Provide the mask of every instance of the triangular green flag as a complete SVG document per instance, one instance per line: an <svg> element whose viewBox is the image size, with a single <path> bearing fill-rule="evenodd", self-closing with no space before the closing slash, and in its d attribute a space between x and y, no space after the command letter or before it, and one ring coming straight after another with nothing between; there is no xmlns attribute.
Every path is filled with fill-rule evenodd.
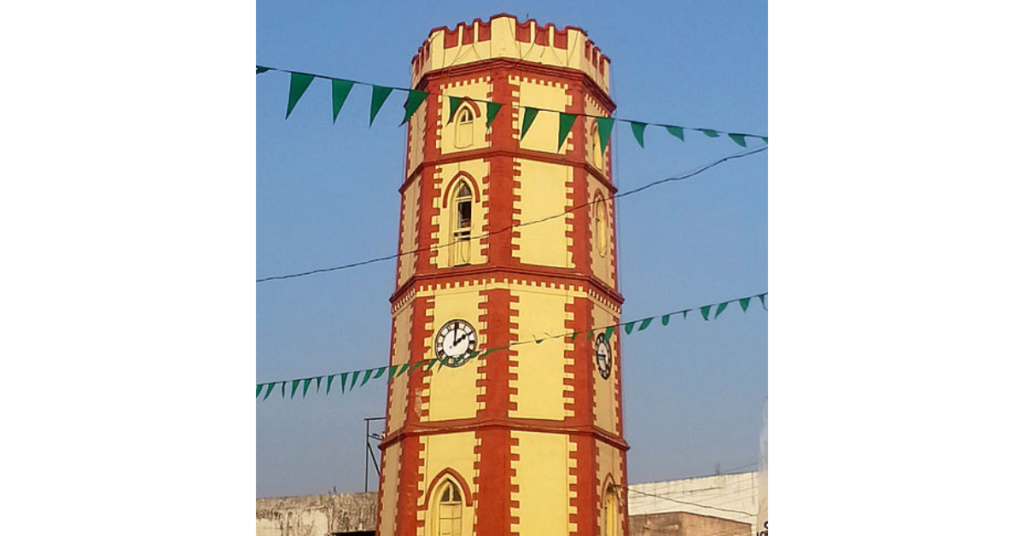
<svg viewBox="0 0 1024 536"><path fill-rule="evenodd" d="M371 376L374 371L373 369L368 369L364 371L363 379L361 383L360 382L360 387L364 386L369 380ZM354 388L355 381L353 381L353 386Z"/></svg>
<svg viewBox="0 0 1024 536"><path fill-rule="evenodd" d="M409 363L404 363L396 374L396 376L399 376L406 372L409 367Z"/></svg>
<svg viewBox="0 0 1024 536"><path fill-rule="evenodd" d="M630 322L626 324L625 324L624 328L627 335L631 334L635 324L635 320L634 322Z"/></svg>
<svg viewBox="0 0 1024 536"><path fill-rule="evenodd" d="M580 333L581 332L575 332L571 334L571 341L573 341L573 343Z"/></svg>
<svg viewBox="0 0 1024 536"><path fill-rule="evenodd" d="M273 390L276 384L276 382L272 382L268 384L269 387L265 393L263 399L266 400L269 396Z"/></svg>
<svg viewBox="0 0 1024 536"><path fill-rule="evenodd" d="M381 377L388 369L388 367L384 366L386 367L381 367L377 369L375 375L374 373L373 379L377 379Z"/></svg>
<svg viewBox="0 0 1024 536"><path fill-rule="evenodd" d="M286 120L289 116L293 109L312 81L314 77L313 75L292 72L291 75L288 106L286 114Z"/></svg>
<svg viewBox="0 0 1024 536"><path fill-rule="evenodd" d="M257 384L256 397L258 398L264 386L264 384Z"/></svg>
<svg viewBox="0 0 1024 536"><path fill-rule="evenodd" d="M414 363L413 363L408 372L410 376L411 376L414 371L415 371L425 363L426 362L421 360Z"/></svg>
<svg viewBox="0 0 1024 536"><path fill-rule="evenodd" d="M577 114L571 114L560 112L559 115L559 132L558 145L556 150L560 150L564 141L570 132L573 125L577 117Z"/></svg>
<svg viewBox="0 0 1024 536"><path fill-rule="evenodd" d="M745 298L738 300L741 307L744 312L746 311L750 301L750 297L746 298Z"/></svg>
<svg viewBox="0 0 1024 536"><path fill-rule="evenodd" d="M729 133L728 136L735 142L742 147L746 147L745 137L743 134L739 134Z"/></svg>
<svg viewBox="0 0 1024 536"><path fill-rule="evenodd" d="M663 325L663 326L667 326L669 323L671 315L667 314L662 316L661 321Z"/></svg>
<svg viewBox="0 0 1024 536"><path fill-rule="evenodd" d="M539 110L535 108L528 107L524 107L522 126L520 137L520 142L525 138L526 134L529 129L534 121Z"/></svg>
<svg viewBox="0 0 1024 536"><path fill-rule="evenodd" d="M317 383L316 392L319 392L321 386L321 382L323 378L323 376L319 377L317 377L316 380Z"/></svg>
<svg viewBox="0 0 1024 536"><path fill-rule="evenodd" d="M638 331L642 331L646 329L647 329L653 320L653 316L645 319L641 320L641 323L638 329Z"/></svg>
<svg viewBox="0 0 1024 536"><path fill-rule="evenodd" d="M612 325L607 327L604 333L605 339L605 341L610 341L616 326Z"/></svg>
<svg viewBox="0 0 1024 536"><path fill-rule="evenodd" d="M494 120L502 105L501 103L487 102L486 109L487 107L487 120L486 127L489 128Z"/></svg>
<svg viewBox="0 0 1024 536"><path fill-rule="evenodd" d="M282 400L283 398L284 400L287 389L285 382L281 382L281 386Z"/></svg>
<svg viewBox="0 0 1024 536"><path fill-rule="evenodd" d="M261 66L257 65L256 68L256 75L261 74L271 69L268 67Z"/></svg>
<svg viewBox="0 0 1024 536"><path fill-rule="evenodd" d="M341 79L332 79L332 93L333 115L333 122L336 122L337 117L351 90L355 82Z"/></svg>
<svg viewBox="0 0 1024 536"><path fill-rule="evenodd" d="M593 338L595 329L589 330L587 340L591 340Z"/></svg>
<svg viewBox="0 0 1024 536"><path fill-rule="evenodd" d="M394 88L374 85L372 87L371 105L370 126L371 126L377 114Z"/></svg>
<svg viewBox="0 0 1024 536"><path fill-rule="evenodd" d="M500 349L498 348L491 348L486 350L479 356L481 359L491 353L495 352Z"/></svg>
<svg viewBox="0 0 1024 536"><path fill-rule="evenodd" d="M293 399L297 390L298 385L300 381L301 380L293 380L292 383L292 387L291 398Z"/></svg>
<svg viewBox="0 0 1024 536"><path fill-rule="evenodd" d="M719 137L719 133L717 131L710 129L697 129L702 132L707 136L712 138Z"/></svg>
<svg viewBox="0 0 1024 536"><path fill-rule="evenodd" d="M726 302L719 304L714 317L716 320L720 314L725 310L729 302Z"/></svg>
<svg viewBox="0 0 1024 536"><path fill-rule="evenodd" d="M435 363L439 361L438 359L429 359L431 360L427 360L427 365L423 368L424 372L428 371L432 368Z"/></svg>
<svg viewBox="0 0 1024 536"><path fill-rule="evenodd" d="M326 394L329 395L332 383L334 379L334 375L333 374L327 376ZM342 380L342 385L344 384L344 380Z"/></svg>
<svg viewBox="0 0 1024 536"><path fill-rule="evenodd" d="M348 372L339 374L340 388L341 386L342 393L345 393L347 384L347 379L350 373ZM358 376L358 372L351 372L353 379L353 385L355 380Z"/></svg>
<svg viewBox="0 0 1024 536"><path fill-rule="evenodd" d="M389 367L389 374L388 381L389 383L393 380L396 375L396 372L398 368L398 365L393 365Z"/></svg>
<svg viewBox="0 0 1024 536"><path fill-rule="evenodd" d="M766 311L767 309L765 303L765 299L766 293L764 294L758 295L759 298L761 302L762 306Z"/></svg>
<svg viewBox="0 0 1024 536"><path fill-rule="evenodd" d="M453 121L455 114L462 102L465 97L459 96L449 96L449 117L447 123L451 123Z"/></svg>
<svg viewBox="0 0 1024 536"><path fill-rule="evenodd" d="M410 90L409 95L405 103L405 115L401 124L407 123L408 121L429 94L428 92L417 90Z"/></svg>
<svg viewBox="0 0 1024 536"><path fill-rule="evenodd" d="M761 137L762 140L766 143L768 143L768 137Z"/></svg>
<svg viewBox="0 0 1024 536"><path fill-rule="evenodd" d="M707 321L711 306L707 305L708 306L702 306L700 309L702 315L705 321Z"/></svg>
<svg viewBox="0 0 1024 536"><path fill-rule="evenodd" d="M603 155L610 140L610 135L615 119L608 117L597 117L596 119L598 130L599 139L602 149L602 155Z"/></svg>
<svg viewBox="0 0 1024 536"><path fill-rule="evenodd" d="M685 321L687 314L687 313L691 311L692 310L688 309L682 311L683 318Z"/></svg>
<svg viewBox="0 0 1024 536"><path fill-rule="evenodd" d="M643 139L644 131L648 123L635 122L631 121L632 129L634 136L642 149L644 147L644 143Z"/></svg>
<svg viewBox="0 0 1024 536"><path fill-rule="evenodd" d="M680 140L680 141L685 142L684 137L684 133L682 128L677 126L665 126L666 130L672 135Z"/></svg>
<svg viewBox="0 0 1024 536"><path fill-rule="evenodd" d="M303 397L304 399L306 395L309 387L312 381L312 377L304 380L303 389Z"/></svg>

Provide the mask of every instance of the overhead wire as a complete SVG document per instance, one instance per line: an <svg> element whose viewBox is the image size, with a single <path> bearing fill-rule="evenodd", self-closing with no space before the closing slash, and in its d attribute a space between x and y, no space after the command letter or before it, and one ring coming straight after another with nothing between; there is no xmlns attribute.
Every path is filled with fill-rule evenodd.
<svg viewBox="0 0 1024 536"><path fill-rule="evenodd" d="M461 239L442 244L438 244L394 254L337 266L284 275L264 277L256 280L257 283L301 277L315 274L348 269L369 264L398 258L407 255L437 250L457 244L466 239ZM730 155L720 158L681 175L662 179L625 192L617 193L607 199L616 199L626 197L659 185L689 179L725 162L753 155L768 150L768 145L759 148ZM567 211L536 220L507 226L495 231L468 237L468 240L477 240L497 235L514 229L545 222L561 217L600 201L595 200L574 207Z"/></svg>

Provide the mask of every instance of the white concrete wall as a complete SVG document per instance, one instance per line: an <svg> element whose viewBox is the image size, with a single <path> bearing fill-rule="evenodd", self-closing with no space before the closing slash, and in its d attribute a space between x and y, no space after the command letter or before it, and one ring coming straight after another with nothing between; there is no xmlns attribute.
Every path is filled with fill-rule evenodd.
<svg viewBox="0 0 1024 536"><path fill-rule="evenodd" d="M743 473L684 479L680 480L629 485L629 515L637 515L676 512L685 512L733 520L751 525L751 534L755 534L754 526L758 509L758 472Z"/></svg>

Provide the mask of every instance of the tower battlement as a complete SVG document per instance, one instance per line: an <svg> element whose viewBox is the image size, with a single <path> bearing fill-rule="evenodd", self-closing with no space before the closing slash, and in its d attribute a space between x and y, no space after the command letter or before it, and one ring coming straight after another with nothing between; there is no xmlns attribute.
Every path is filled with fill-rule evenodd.
<svg viewBox="0 0 1024 536"><path fill-rule="evenodd" d="M534 18L520 23L515 16L505 14L493 15L486 23L479 18L470 23L460 22L455 28L439 27L433 29L418 50L411 63L413 83L418 84L422 76L430 72L476 62L503 58L518 61L582 71L605 92L609 91L610 58L602 53L587 36L587 32L578 27L566 26L560 29L551 23L540 25Z"/></svg>

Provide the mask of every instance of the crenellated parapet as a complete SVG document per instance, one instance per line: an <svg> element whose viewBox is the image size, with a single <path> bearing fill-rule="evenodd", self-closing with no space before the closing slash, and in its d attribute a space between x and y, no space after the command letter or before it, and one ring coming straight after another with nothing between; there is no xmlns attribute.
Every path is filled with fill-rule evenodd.
<svg viewBox="0 0 1024 536"><path fill-rule="evenodd" d="M492 16L487 22L477 18L471 23L460 23L454 28L440 27L433 29L412 60L412 75L414 86L427 73L476 62L497 59L507 59L581 71L607 94L609 90L610 59L600 51L588 37L587 32L577 27L569 26L559 29L553 24L540 25L534 18L521 23L513 15L500 14Z"/></svg>

